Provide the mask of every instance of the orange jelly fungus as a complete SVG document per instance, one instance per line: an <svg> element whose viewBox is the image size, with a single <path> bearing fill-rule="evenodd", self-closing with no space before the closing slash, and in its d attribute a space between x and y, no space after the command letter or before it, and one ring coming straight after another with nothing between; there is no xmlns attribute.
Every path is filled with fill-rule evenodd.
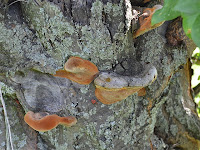
<svg viewBox="0 0 200 150"><path fill-rule="evenodd" d="M71 80L80 84L89 84L93 81L95 77L99 72L97 66L91 62L87 60L85 60L79 57L70 57L65 64L64 69L65 70L58 70L54 76L67 78Z"/></svg>
<svg viewBox="0 0 200 150"><path fill-rule="evenodd" d="M146 32L151 30L163 24L163 22L158 23L152 26L151 23L151 21L152 17L156 10L161 9L162 6L160 5L156 5L152 8L148 8L144 9L143 13L144 14L139 17L139 22L140 26L133 35L133 38L135 38L145 33Z"/></svg>
<svg viewBox="0 0 200 150"><path fill-rule="evenodd" d="M44 132L52 129L56 127L60 124L64 125L68 127L72 127L71 126L76 124L77 123L77 119L75 117L71 116L65 117L61 117L55 114L51 115L47 115L47 113L43 112L35 113L31 111L28 111L24 117L24 121L32 128L37 131L41 131Z"/></svg>

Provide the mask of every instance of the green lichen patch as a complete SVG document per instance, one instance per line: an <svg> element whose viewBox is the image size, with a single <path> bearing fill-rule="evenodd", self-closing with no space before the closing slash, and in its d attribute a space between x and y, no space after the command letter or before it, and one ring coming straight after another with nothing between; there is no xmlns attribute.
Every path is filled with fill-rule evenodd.
<svg viewBox="0 0 200 150"><path fill-rule="evenodd" d="M90 58L91 61L99 66L100 69L112 69L112 64L117 61L118 57L124 50L131 51L133 47L125 47L126 44L131 45L129 40L125 40L127 35L124 32L124 23L123 0L118 4L114 4L110 3L104 4L98 0L92 4L91 12L91 16L89 20L90 25L82 25L73 22L73 17L70 22L64 17L62 12L59 7L52 3L46 1L40 6L36 5L30 1L23 4L23 10L26 16L26 19L31 27L36 31L36 34L46 52L51 58L55 59L56 64L64 63L69 56L79 56L86 59ZM103 15L101 13L105 12L108 18L107 22L102 20ZM102 59L106 64L98 64ZM117 19L119 23L113 24ZM109 23L113 25L108 28ZM60 64L59 67L63 67Z"/></svg>

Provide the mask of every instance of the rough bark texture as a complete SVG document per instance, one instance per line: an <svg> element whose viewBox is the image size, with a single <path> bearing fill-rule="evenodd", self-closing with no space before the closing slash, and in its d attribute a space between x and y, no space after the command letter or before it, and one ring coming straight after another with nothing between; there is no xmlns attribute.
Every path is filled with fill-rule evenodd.
<svg viewBox="0 0 200 150"><path fill-rule="evenodd" d="M5 11L4 7L5 1L0 4L0 80L6 84L3 89L8 115L11 125L12 136L15 150L39 149L43 150L47 149L68 150L85 150L92 149L123 150L184 149L189 149L198 150L200 147L200 121L197 115L190 85L190 67L188 58L191 56L192 49L187 42L182 42L175 46L170 46L165 38L166 24L141 36L136 39L132 39L131 20L129 0L53 0L47 1L33 0L29 0L25 2L18 2L10 6ZM52 76L55 71L63 68L63 65L70 56L78 56L91 61L101 70L113 70L118 73L129 72L134 75L139 74L143 66L137 64L140 61L151 63L157 68L158 74L157 80L151 85L146 88L146 96L140 97L135 94L120 102L110 105L105 105L98 101L95 105L91 103L91 99L96 99L94 93L95 88L93 84L87 85L80 85L67 79ZM31 129L23 120L23 115L29 110L36 112L45 111L63 116L74 115L78 120L77 125L69 128L61 126L47 132L38 132ZM7 132L3 112L3 108L0 108L0 149L9 149L9 138L6 137ZM156 0L146 4L150 7L156 4ZM134 5L134 1L132 0L130 4ZM137 0L137 6L141 2ZM7 87L12 87L14 91Z"/></svg>

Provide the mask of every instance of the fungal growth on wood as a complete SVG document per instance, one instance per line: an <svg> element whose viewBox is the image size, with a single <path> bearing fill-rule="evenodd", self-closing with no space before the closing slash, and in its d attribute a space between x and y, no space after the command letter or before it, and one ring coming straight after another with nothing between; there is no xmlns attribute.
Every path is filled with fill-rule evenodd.
<svg viewBox="0 0 200 150"><path fill-rule="evenodd" d="M37 131L41 131L44 132L52 129L56 127L60 124L64 125L68 127L70 127L76 124L77 123L77 119L75 117L71 116L65 117L61 117L55 114L50 115L46 112L43 112L35 113L31 111L28 111L24 117L24 121L32 128Z"/></svg>
<svg viewBox="0 0 200 150"><path fill-rule="evenodd" d="M146 95L146 91L145 88L140 89L137 93L138 93L138 96L145 96Z"/></svg>
<svg viewBox="0 0 200 150"><path fill-rule="evenodd" d="M65 64L64 69L66 70L60 70L56 72L55 76L68 78L69 79L80 84L90 84L94 79L95 87L96 85L95 94L96 96L102 103L107 104L111 104L120 101L137 92L146 86L150 84L156 79L157 75L157 71L155 67L150 64L144 64L143 71L139 74L136 76L123 76L119 74L112 72L100 72L99 74L98 68L94 64L87 60L85 60L79 57L70 57L66 63ZM141 96L145 95L144 91ZM142 90L145 91L145 89Z"/></svg>
<svg viewBox="0 0 200 150"><path fill-rule="evenodd" d="M67 78L71 80L80 84L89 84L94 80L95 76L99 73L98 69L95 64L87 60L85 60L79 57L70 57L65 64L64 69L65 70L58 70L54 76Z"/></svg>
<svg viewBox="0 0 200 150"><path fill-rule="evenodd" d="M97 78L94 81L96 87L95 94L98 100L105 104L112 104L116 102L120 101L135 93L144 87L150 85L157 77L157 71L155 67L150 64L146 64L144 67L143 71L139 74L135 76L124 76L117 74L113 72L101 72Z"/></svg>
<svg viewBox="0 0 200 150"><path fill-rule="evenodd" d="M162 22L158 23L152 26L151 23L151 21L152 17L156 10L158 10L162 8L162 6L160 5L155 5L154 7L150 8L145 8L139 18L139 27L140 25L139 29L136 30L133 35L133 38L136 38L141 35L144 34L144 33L156 28L157 27L158 27L164 23Z"/></svg>

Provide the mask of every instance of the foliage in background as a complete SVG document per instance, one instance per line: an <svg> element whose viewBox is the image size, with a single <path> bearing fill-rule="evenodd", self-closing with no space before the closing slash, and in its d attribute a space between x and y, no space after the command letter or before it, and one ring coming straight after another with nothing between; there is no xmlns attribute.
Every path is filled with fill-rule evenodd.
<svg viewBox="0 0 200 150"><path fill-rule="evenodd" d="M200 49L198 48L197 47L193 53L192 60L192 64L193 62L192 68L194 71L192 78L191 84L192 82L192 88L196 87L199 83L200 85ZM199 94L195 96L195 101L198 106L197 111L200 117L200 92Z"/></svg>
<svg viewBox="0 0 200 150"><path fill-rule="evenodd" d="M155 24L164 21L171 20L180 16L183 18L183 28L187 36L192 39L197 46L200 47L200 0L164 0L164 4L163 8L155 12L151 21L152 21L152 24Z"/></svg>
<svg viewBox="0 0 200 150"><path fill-rule="evenodd" d="M197 109L197 111L200 118L200 93L195 97L195 101L198 106Z"/></svg>

